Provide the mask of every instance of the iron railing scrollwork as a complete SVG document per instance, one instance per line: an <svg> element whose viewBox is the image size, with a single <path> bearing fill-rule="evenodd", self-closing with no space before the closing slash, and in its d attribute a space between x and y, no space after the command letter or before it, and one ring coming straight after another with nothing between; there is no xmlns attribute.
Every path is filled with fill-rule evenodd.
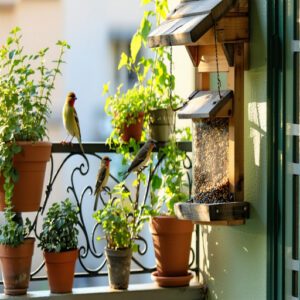
<svg viewBox="0 0 300 300"><path fill-rule="evenodd" d="M65 189L64 194L68 193L64 198L69 198L77 204L80 209L79 214L79 225L80 229L79 248L79 264L77 265L75 277L101 276L107 275L105 254L104 256L103 248L96 239L101 227L93 220L92 215L93 211L88 212L88 207L93 207L94 201L93 191L96 178L91 174L97 171L103 154L118 155L103 143L88 143L84 144L85 154L82 154L78 145L62 145L58 143L52 145L52 152L45 191L45 197L39 210L33 218L34 222L33 232L38 240L43 217L45 216L47 209L53 201L59 201L59 199L52 199L54 191ZM135 274L150 273L155 270L155 262L153 258L151 262L147 256L145 263L145 258L149 252L149 246L151 242L151 235L146 232L146 235L141 234L138 239L138 251L133 256L131 273ZM195 244L191 250L192 252L190 265L191 269L199 276L199 230L196 226L195 235ZM159 171L159 166L163 159L162 157L156 160L152 169L148 173L147 183L143 188L144 196L139 198L144 205L149 200L149 194L151 179L155 172ZM31 280L37 280L46 279L44 268L44 262L40 262L31 273ZM191 195L192 181L191 176L192 162L191 158L187 155L183 165L186 171L189 188L189 192ZM191 142L179 142L179 148L187 152L191 152ZM120 182L117 176L112 175L111 173L108 186L112 186ZM109 193L102 192L100 197L101 201L100 206L105 204L109 198ZM64 154L64 156L60 162L58 156ZM82 186L84 181L88 181L88 185ZM158 144L156 151L160 148ZM90 224L92 219L94 224ZM68 182L68 173L70 177Z"/></svg>

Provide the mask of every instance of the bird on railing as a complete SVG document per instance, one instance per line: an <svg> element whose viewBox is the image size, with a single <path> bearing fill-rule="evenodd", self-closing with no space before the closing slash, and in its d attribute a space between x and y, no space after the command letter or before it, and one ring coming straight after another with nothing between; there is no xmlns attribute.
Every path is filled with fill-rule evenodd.
<svg viewBox="0 0 300 300"><path fill-rule="evenodd" d="M156 141L152 139L149 139L141 148L136 155L134 159L128 169L124 174L124 179L126 179L128 175L132 172L141 172L149 160L153 149L154 149L156 145Z"/></svg>
<svg viewBox="0 0 300 300"><path fill-rule="evenodd" d="M94 212L97 208L98 202L98 198L101 192L105 189L107 182L109 178L110 172L110 165L111 159L107 156L106 156L102 158L100 165L99 171L98 171L96 183L94 193L95 197Z"/></svg>
<svg viewBox="0 0 300 300"><path fill-rule="evenodd" d="M84 150L81 141L81 135L79 121L76 110L74 106L75 102L77 98L74 92L69 92L66 98L63 108L62 114L64 126L68 133L69 136L70 134L72 137L70 144L75 136L76 137L79 143L82 153L84 153ZM66 143L67 138L62 142L62 143Z"/></svg>

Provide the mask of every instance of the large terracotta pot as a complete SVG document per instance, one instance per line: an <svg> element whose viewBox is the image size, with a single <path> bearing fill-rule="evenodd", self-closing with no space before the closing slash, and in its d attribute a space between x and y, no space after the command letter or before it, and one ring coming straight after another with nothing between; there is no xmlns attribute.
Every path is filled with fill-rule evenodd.
<svg viewBox="0 0 300 300"><path fill-rule="evenodd" d="M155 253L157 270L157 275L165 277L184 276L188 275L190 249L191 245L191 240L193 229L193 223L188 220L180 220L175 217L169 216L160 216L151 218L150 227L150 232L151 230L153 240Z"/></svg>
<svg viewBox="0 0 300 300"><path fill-rule="evenodd" d="M111 288L116 289L127 289L129 283L130 269L132 253L132 249L131 248L116 250L105 248L105 254L107 259L107 263L109 279L109 284Z"/></svg>
<svg viewBox="0 0 300 300"><path fill-rule="evenodd" d="M133 122L135 123L128 125L130 126L125 125L122 130L122 134L121 136L124 142L129 142L130 138L136 139L134 140L138 142L142 139L141 138L142 133L144 118L144 112L140 112L138 115L136 122Z"/></svg>
<svg viewBox="0 0 300 300"><path fill-rule="evenodd" d="M29 142L17 142L22 147L22 151L14 157L14 166L19 174L19 179L15 185L12 201L13 205L13 210L16 212L24 212L39 211L41 199L43 189L44 175L45 175L46 165L50 158L52 144L48 142L39 142L35 143ZM4 178L0 176L0 210L4 211L5 205L5 197L3 188Z"/></svg>
<svg viewBox="0 0 300 300"><path fill-rule="evenodd" d="M23 295L27 293L30 278L31 262L34 249L34 238L26 238L24 243L16 247L13 247L5 245L0 245L0 260L2 273L2 277L4 282L4 293L7 295Z"/></svg>
<svg viewBox="0 0 300 300"><path fill-rule="evenodd" d="M55 253L56 252L44 252L44 255L50 289L52 293L68 293L72 292L73 282L74 281L75 265L78 255L78 249L68 251Z"/></svg>

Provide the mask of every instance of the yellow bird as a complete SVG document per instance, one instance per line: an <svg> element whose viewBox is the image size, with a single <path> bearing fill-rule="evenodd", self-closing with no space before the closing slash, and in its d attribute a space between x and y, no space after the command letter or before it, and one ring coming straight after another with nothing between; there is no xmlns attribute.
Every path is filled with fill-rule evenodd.
<svg viewBox="0 0 300 300"><path fill-rule="evenodd" d="M102 191L105 187L109 178L110 172L110 165L111 159L107 156L105 156L101 161L100 167L97 175L97 179L94 192L95 198L94 211L97 209L98 199L99 196Z"/></svg>
<svg viewBox="0 0 300 300"><path fill-rule="evenodd" d="M81 141L81 135L79 121L76 110L74 106L76 100L76 96L74 92L69 92L66 98L65 103L63 107L63 111L62 114L64 126L68 133L68 134L72 136L71 143L74 137L76 137L80 145L81 150L84 154L84 150Z"/></svg>

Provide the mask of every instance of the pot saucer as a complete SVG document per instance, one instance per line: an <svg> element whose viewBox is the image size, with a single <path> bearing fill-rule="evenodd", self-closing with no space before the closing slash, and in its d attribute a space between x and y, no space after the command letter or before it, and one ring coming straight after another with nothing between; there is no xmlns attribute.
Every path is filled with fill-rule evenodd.
<svg viewBox="0 0 300 300"><path fill-rule="evenodd" d="M183 276L172 276L168 277L164 276L158 276L158 272L156 271L151 274L152 279L157 282L157 284L161 287L173 287L188 286L190 281L193 277L192 273L189 272L187 275Z"/></svg>

